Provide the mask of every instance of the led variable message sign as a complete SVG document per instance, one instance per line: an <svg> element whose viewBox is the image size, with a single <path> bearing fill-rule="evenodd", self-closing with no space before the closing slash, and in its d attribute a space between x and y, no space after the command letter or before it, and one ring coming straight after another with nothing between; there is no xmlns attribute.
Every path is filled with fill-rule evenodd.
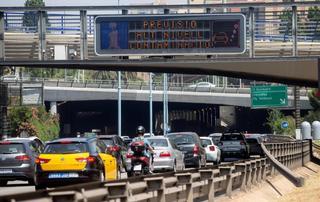
<svg viewBox="0 0 320 202"><path fill-rule="evenodd" d="M245 17L241 14L222 14L218 15L212 14L206 14L198 15L186 14L184 15L144 15L104 16L98 16L95 20L95 50L97 55L112 55L116 56L135 55L183 55L236 53L243 53L245 50Z"/></svg>

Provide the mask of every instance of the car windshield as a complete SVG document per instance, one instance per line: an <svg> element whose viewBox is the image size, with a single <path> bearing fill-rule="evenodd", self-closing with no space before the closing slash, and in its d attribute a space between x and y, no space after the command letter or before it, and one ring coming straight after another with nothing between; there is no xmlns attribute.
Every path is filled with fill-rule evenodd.
<svg viewBox="0 0 320 202"><path fill-rule="evenodd" d="M206 139L201 139L201 144L204 145L212 145L212 142L210 140Z"/></svg>
<svg viewBox="0 0 320 202"><path fill-rule="evenodd" d="M148 141L152 147L168 147L168 143L166 139L148 139Z"/></svg>
<svg viewBox="0 0 320 202"><path fill-rule="evenodd" d="M102 139L102 141L103 141L105 145L109 146L110 145L114 145L114 143L112 139Z"/></svg>
<svg viewBox="0 0 320 202"><path fill-rule="evenodd" d="M195 142L193 135L185 134L178 134L176 135L169 135L168 138L170 138L176 145L191 144L195 144L196 140Z"/></svg>
<svg viewBox="0 0 320 202"><path fill-rule="evenodd" d="M224 135L221 137L221 141L239 141L244 140L242 136L239 134L227 134L229 135Z"/></svg>
<svg viewBox="0 0 320 202"><path fill-rule="evenodd" d="M45 154L62 154L79 153L84 153L88 152L87 144L86 143L78 142L73 142L69 143L55 143L47 144L44 151Z"/></svg>
<svg viewBox="0 0 320 202"><path fill-rule="evenodd" d="M22 143L9 143L11 144L7 143L9 144L0 144L0 154L12 154L21 153L25 153L25 149Z"/></svg>

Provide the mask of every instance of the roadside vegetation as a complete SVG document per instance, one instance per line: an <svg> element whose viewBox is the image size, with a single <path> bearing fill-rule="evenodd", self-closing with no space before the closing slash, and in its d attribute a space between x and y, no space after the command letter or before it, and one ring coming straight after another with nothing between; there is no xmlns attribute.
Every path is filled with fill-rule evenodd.
<svg viewBox="0 0 320 202"><path fill-rule="evenodd" d="M285 116L280 110L276 109L271 109L268 114L267 121L266 125L271 129L272 133L277 134L279 134L291 136L295 137L295 128L296 130L295 122L294 118L291 116ZM288 124L288 127L286 128L281 125L285 122L289 123Z"/></svg>
<svg viewBox="0 0 320 202"><path fill-rule="evenodd" d="M15 106L10 108L9 113L9 118L11 125L11 134L19 135L26 132L30 136L35 136L39 137L43 141L48 141L57 138L59 135L60 128L59 125L59 120L57 116L54 116L47 112L46 111L44 106L37 107L23 106Z"/></svg>

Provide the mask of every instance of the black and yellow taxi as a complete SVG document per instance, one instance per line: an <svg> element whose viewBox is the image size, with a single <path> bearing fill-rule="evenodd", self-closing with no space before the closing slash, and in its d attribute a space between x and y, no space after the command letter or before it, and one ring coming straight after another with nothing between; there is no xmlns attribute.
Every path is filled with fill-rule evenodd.
<svg viewBox="0 0 320 202"><path fill-rule="evenodd" d="M117 161L112 155L105 153L106 148L102 141L95 137L82 137L80 138L63 138L52 141L46 144L44 151L36 160L35 179L36 189L42 189L49 187L81 182L96 181L114 180L118 178Z"/></svg>

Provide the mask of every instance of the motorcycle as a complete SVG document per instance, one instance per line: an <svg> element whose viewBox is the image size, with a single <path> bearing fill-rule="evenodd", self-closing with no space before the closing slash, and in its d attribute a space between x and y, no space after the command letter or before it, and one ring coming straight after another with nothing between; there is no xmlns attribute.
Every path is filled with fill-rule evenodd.
<svg viewBox="0 0 320 202"><path fill-rule="evenodd" d="M132 170L128 171L128 177L135 176L145 175L150 174L150 170L151 158L148 157L144 155L144 151L147 149L143 141L139 141L137 142L132 142L130 148L131 146L131 150L133 153L131 159L131 169Z"/></svg>

